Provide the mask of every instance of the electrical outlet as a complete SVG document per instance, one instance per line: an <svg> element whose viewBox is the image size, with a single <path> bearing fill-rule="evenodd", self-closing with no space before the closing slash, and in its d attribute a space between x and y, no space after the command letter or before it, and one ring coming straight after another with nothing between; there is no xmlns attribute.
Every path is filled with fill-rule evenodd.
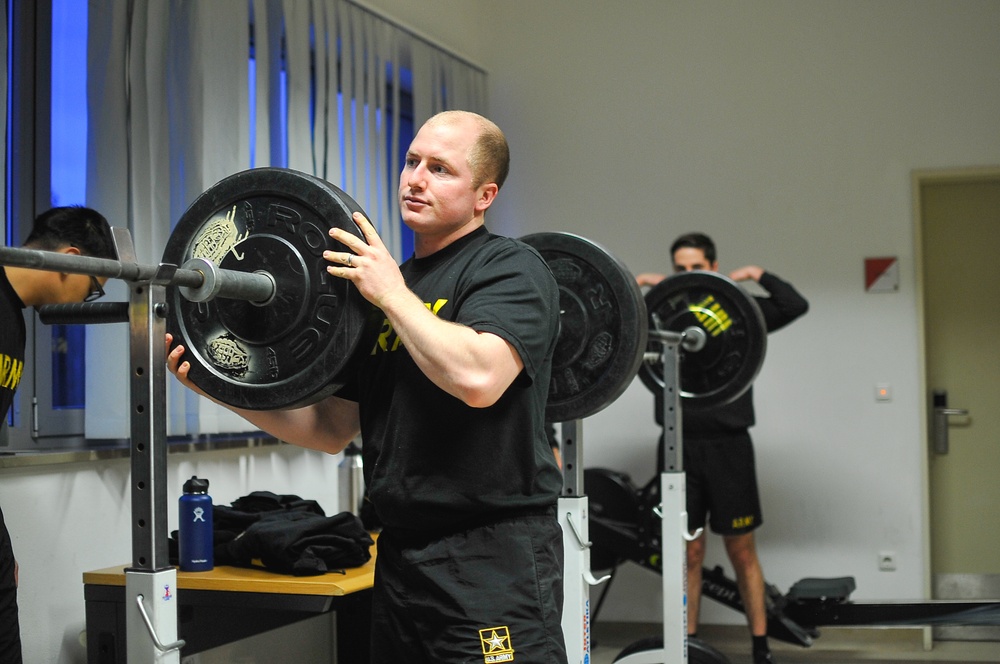
<svg viewBox="0 0 1000 664"><path fill-rule="evenodd" d="M878 554L878 567L880 571L896 571L897 567L896 555L895 552L887 551L883 551Z"/></svg>

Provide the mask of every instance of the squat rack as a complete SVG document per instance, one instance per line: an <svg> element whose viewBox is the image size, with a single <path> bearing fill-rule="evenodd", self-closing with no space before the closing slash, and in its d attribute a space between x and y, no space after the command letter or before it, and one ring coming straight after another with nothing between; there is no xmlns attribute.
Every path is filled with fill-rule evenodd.
<svg viewBox="0 0 1000 664"><path fill-rule="evenodd" d="M185 285L200 286L174 265L162 264L147 270L138 265L132 240L127 229L112 227L112 233L119 261L75 256L71 266L56 266L59 254L22 249L0 247L0 263L42 269L52 269L130 279L129 301L42 306L39 310L40 320L46 324L79 324L127 322L129 326L129 360L132 563L126 570L126 625L128 661L137 664L179 664L184 641L177 638L176 569L170 564L167 543L167 477L166 406L166 285L178 284L178 273Z"/></svg>

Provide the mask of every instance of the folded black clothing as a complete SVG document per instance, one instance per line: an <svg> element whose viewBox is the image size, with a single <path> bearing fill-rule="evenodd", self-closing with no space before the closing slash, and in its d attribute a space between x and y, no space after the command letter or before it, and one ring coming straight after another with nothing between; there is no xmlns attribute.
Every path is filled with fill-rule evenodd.
<svg viewBox="0 0 1000 664"><path fill-rule="evenodd" d="M216 531L214 554L215 563L219 565L254 566L254 560L259 560L269 571L300 576L317 575L362 565L370 560L373 541L358 517L347 511L331 517L321 516L304 511L290 510L263 514L232 540L223 542Z"/></svg>
<svg viewBox="0 0 1000 664"><path fill-rule="evenodd" d="M362 565L371 559L370 551L373 541L360 519L347 511L328 518L319 503L290 494L280 495L267 491L255 491L234 501L231 506L213 505L213 551L215 564L257 567L256 560L270 571L301 576L316 575ZM168 541L168 551L171 563L178 564L178 534L175 530Z"/></svg>
<svg viewBox="0 0 1000 664"><path fill-rule="evenodd" d="M265 515L280 512L304 512L325 517L324 509L314 500L306 500L291 494L278 495L268 491L256 491L233 501L232 506L214 505L213 510L214 530L218 536L219 531L230 532L237 535ZM224 539L233 538L229 536Z"/></svg>
<svg viewBox="0 0 1000 664"><path fill-rule="evenodd" d="M232 508L241 512L254 513L266 512L278 510L302 510L312 512L325 517L325 512L316 500L303 499L293 494L275 494L269 491L256 491L233 501Z"/></svg>

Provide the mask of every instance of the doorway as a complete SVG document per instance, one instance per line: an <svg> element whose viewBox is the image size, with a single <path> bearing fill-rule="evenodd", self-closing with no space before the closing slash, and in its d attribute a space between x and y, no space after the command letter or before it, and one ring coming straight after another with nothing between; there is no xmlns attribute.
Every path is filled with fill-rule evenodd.
<svg viewBox="0 0 1000 664"><path fill-rule="evenodd" d="M938 408L945 405L956 414L943 417L939 429L944 435L928 441L928 493L931 582L934 599L1000 599L1000 529L996 523L1000 500L1000 270L1000 168L974 171L921 173L914 174L916 203L919 274L922 296L925 371L929 438L935 438L933 393L937 392ZM935 628L935 639L1000 640L1000 626Z"/></svg>

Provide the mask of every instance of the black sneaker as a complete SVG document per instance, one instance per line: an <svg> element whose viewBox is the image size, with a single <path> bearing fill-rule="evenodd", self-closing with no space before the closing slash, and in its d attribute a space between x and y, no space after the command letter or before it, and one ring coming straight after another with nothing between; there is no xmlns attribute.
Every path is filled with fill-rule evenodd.
<svg viewBox="0 0 1000 664"><path fill-rule="evenodd" d="M753 664L775 664L775 660L774 660L770 651L764 652L755 652L753 655Z"/></svg>

